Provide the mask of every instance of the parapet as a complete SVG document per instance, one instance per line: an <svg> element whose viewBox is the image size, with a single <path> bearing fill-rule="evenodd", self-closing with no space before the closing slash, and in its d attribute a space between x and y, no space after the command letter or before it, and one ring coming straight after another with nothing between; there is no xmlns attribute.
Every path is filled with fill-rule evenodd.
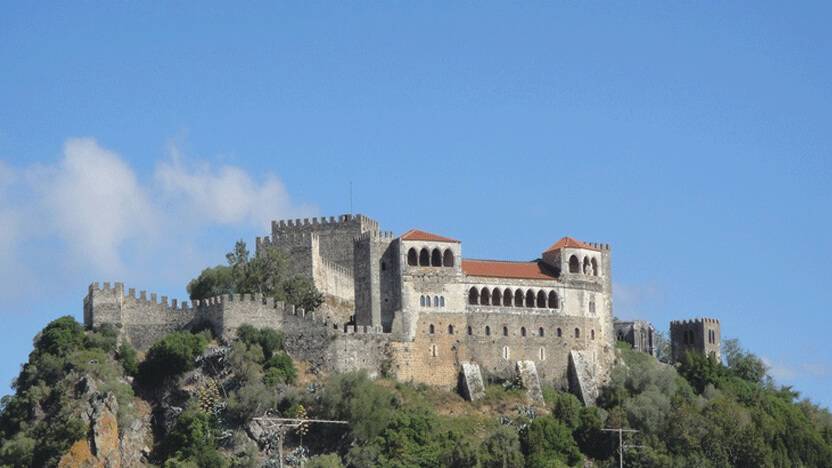
<svg viewBox="0 0 832 468"><path fill-rule="evenodd" d="M264 240L255 240L262 246L264 242L268 243L264 245L296 246L309 246L314 243L318 243L320 238L319 234L315 232L304 232L288 231L284 232L276 232L270 241L268 237Z"/></svg>
<svg viewBox="0 0 832 468"><path fill-rule="evenodd" d="M682 320L675 320L670 322L670 327L679 326L698 325L702 324L709 323L719 324L719 320L714 318L702 317L701 318L697 318Z"/></svg>
<svg viewBox="0 0 832 468"><path fill-rule="evenodd" d="M391 231L386 231L372 230L370 231L366 231L362 233L358 236L354 237L354 241L357 242L372 240L373 241L383 241L390 242L395 238L395 234Z"/></svg>
<svg viewBox="0 0 832 468"><path fill-rule="evenodd" d="M606 243L587 242L585 243L592 247L601 251L609 251L611 250L610 245Z"/></svg>
<svg viewBox="0 0 832 468"><path fill-rule="evenodd" d="M303 218L276 220L272 221L272 231L274 232L298 229L314 229L317 227L330 227L340 225L360 225L365 226L371 230L378 230L378 222L362 214L344 214L339 216Z"/></svg>

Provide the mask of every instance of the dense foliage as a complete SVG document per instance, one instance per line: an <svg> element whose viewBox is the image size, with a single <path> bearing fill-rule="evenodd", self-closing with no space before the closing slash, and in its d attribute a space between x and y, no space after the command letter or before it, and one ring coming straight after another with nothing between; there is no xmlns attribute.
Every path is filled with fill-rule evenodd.
<svg viewBox="0 0 832 468"><path fill-rule="evenodd" d="M286 256L276 247L265 247L255 256L251 255L244 241L236 242L234 249L225 256L229 265L221 265L203 270L200 275L188 284L187 289L192 300L204 299L224 294L235 293L259 293L310 310L314 310L323 303L323 295L319 292L310 279L302 276L294 276L289 273Z"/></svg>
<svg viewBox="0 0 832 468"><path fill-rule="evenodd" d="M147 385L158 384L168 378L174 377L194 368L196 357L202 353L208 341L208 332L196 334L186 331L178 331L167 335L152 345L148 351L144 361L138 366L138 373L139 381Z"/></svg>
<svg viewBox="0 0 832 468"><path fill-rule="evenodd" d="M116 361L116 331L108 327L85 333L82 327L72 317L66 316L52 321L35 337L33 350L13 385L15 394L2 397L2 409L0 413L0 466L54 466L71 444L85 435L88 429L87 424L81 417L85 402L75 397L80 383L85 379L100 382L98 390L113 393L120 405L119 420L123 420L130 413L133 395L132 388L125 382L122 364Z"/></svg>

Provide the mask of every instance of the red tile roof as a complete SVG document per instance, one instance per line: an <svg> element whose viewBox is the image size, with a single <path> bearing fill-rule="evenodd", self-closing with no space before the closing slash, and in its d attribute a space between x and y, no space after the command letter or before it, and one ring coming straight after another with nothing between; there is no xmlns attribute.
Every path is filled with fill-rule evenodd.
<svg viewBox="0 0 832 468"><path fill-rule="evenodd" d="M599 249L588 244L570 237L564 237L544 251L545 252L556 250L563 248L576 248L592 250L599 251Z"/></svg>
<svg viewBox="0 0 832 468"><path fill-rule="evenodd" d="M431 233L415 229L411 229L401 236L401 240L416 241L425 241L448 242L459 243L459 241L457 240L441 236Z"/></svg>
<svg viewBox="0 0 832 468"><path fill-rule="evenodd" d="M520 262L489 260L483 260L463 259L461 264L463 272L467 275L472 276L506 278L531 279L557 280L556 276L545 269L541 262L537 261L525 262Z"/></svg>

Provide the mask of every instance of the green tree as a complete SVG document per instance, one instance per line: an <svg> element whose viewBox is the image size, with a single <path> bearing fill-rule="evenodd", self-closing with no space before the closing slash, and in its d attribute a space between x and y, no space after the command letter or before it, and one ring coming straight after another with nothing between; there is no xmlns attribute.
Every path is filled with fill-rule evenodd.
<svg viewBox="0 0 832 468"><path fill-rule="evenodd" d="M232 268L228 266L220 265L218 266L204 269L197 278L190 281L187 286L187 290L191 300L201 300L222 295L234 293L236 287Z"/></svg>
<svg viewBox="0 0 832 468"><path fill-rule="evenodd" d="M737 376L745 380L756 383L762 383L767 376L768 369L764 362L758 357L742 348L738 339L727 339L722 341L722 352L725 358L728 369Z"/></svg>
<svg viewBox="0 0 832 468"><path fill-rule="evenodd" d="M179 375L194 368L196 358L203 352L208 340L204 333L194 334L187 331L178 331L169 334L154 343L148 351L145 359L139 366L139 379L144 385L157 384L168 378Z"/></svg>
<svg viewBox="0 0 832 468"><path fill-rule="evenodd" d="M513 428L506 426L500 426L485 439L479 449L479 457L480 463L483 468L508 468L522 466L524 462L523 454L521 448L518 432Z"/></svg>
<svg viewBox="0 0 832 468"><path fill-rule="evenodd" d="M532 467L546 467L553 466L552 462L561 462L572 466L581 462L582 456L569 428L562 422L550 416L535 418L525 431L524 444L527 466Z"/></svg>
<svg viewBox="0 0 832 468"><path fill-rule="evenodd" d="M161 444L162 456L165 461L164 467L195 466L201 468L221 468L229 465L228 461L218 452L216 444L216 437L217 429L216 422L212 416L200 410L197 405L191 405L179 415L173 427L166 435Z"/></svg>

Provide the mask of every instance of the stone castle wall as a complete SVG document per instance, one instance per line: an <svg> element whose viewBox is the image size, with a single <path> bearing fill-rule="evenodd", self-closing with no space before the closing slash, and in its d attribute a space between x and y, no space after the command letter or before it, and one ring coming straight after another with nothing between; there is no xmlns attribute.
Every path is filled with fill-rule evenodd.
<svg viewBox="0 0 832 468"><path fill-rule="evenodd" d="M720 324L719 320L711 318L698 318L696 319L677 321L671 321L670 326L671 352L674 361L678 362L682 360L686 352L690 351L708 356L713 354L717 360L721 360L720 344L721 340L720 333Z"/></svg>

